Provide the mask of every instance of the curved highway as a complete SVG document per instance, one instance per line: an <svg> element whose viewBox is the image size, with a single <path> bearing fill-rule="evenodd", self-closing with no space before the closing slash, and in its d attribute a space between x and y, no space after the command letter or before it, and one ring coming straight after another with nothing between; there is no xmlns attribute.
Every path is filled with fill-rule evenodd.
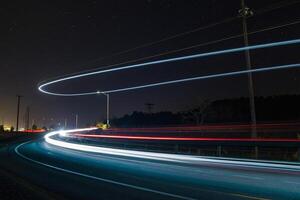
<svg viewBox="0 0 300 200"><path fill-rule="evenodd" d="M61 147L45 142L44 138L39 138L27 141L19 141L1 148L0 153L2 160L0 167L7 170L30 183L38 186L62 199L256 199L300 199L300 168L296 165L251 162L223 159L204 158L198 157L196 162L187 162L183 160L165 159L153 159L137 157L80 151Z"/></svg>

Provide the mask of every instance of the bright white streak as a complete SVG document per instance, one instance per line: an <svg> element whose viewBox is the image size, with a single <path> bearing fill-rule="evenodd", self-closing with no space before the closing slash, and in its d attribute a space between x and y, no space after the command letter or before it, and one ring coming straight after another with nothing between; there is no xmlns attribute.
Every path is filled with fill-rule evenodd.
<svg viewBox="0 0 300 200"><path fill-rule="evenodd" d="M65 148L70 149L87 152L97 153L111 155L116 156L120 156L138 158L155 160L176 162L181 163L190 163L194 164L206 162L210 163L219 164L224 164L237 166L262 168L286 170L291 171L295 171L300 172L300 165L294 165L283 163L277 164L277 163L249 160L244 159L242 160L236 160L207 158L198 156L185 155L179 154L173 154L153 152L148 152L142 151L121 149L95 146L79 144L62 141L51 138L53 136L60 133L57 131L48 133L48 134L44 136L46 142L53 145ZM94 130L98 128L88 128L86 129L79 129L67 130L68 133L75 132Z"/></svg>
<svg viewBox="0 0 300 200"><path fill-rule="evenodd" d="M152 65L166 63L192 59L210 56L220 55L223 54L239 52L247 50L251 50L258 49L274 47L290 45L295 44L300 44L300 39L291 40L278 42L262 44L243 47L237 48L227 49L223 50L192 55L160 60L125 66L109 69L86 73L81 74L67 77L58 79L42 84L38 87L39 91L47 94L59 96L77 96L94 95L99 93L99 91L92 92L78 93L69 93L71 94L63 93L58 93L46 91L44 87L60 82L83 77L99 74L111 72L118 71ZM181 82L204 79L200 77L194 77L192 78L182 79L163 82L128 88L123 88L114 90L104 91L100 91L103 93L110 93L138 89L157 86L159 85L163 85ZM254 70L239 71L239 74L257 72L259 72ZM235 71L230 73L236 73ZM223 76L229 76L228 74ZM221 77L219 73L219 77Z"/></svg>
<svg viewBox="0 0 300 200"><path fill-rule="evenodd" d="M49 133L44 136L44 137L46 140L52 136L55 135L59 134L59 135L63 137L63 136L67 136L68 133L78 132L89 131L99 129L95 127L90 127L92 128L86 128L76 129L64 130L54 131Z"/></svg>

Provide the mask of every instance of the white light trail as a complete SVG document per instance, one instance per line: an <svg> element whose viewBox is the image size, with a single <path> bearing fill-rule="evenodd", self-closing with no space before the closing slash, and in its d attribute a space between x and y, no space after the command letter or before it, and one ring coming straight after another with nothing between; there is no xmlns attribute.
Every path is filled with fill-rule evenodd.
<svg viewBox="0 0 300 200"><path fill-rule="evenodd" d="M41 92L52 95L61 96L79 96L92 95L99 94L99 90L95 91L79 93L58 93L47 91L44 87L69 80L105 73L118 71L135 68L159 64L193 59L224 54L230 53L241 52L241 51L259 49L275 47L291 45L300 43L300 39L296 39L294 40L290 40L278 42L268 43L243 47L222 50L204 53L178 57L148 62L143 63L124 66L108 69L102 70L70 76L63 78L61 78L41 84L38 88ZM114 90L101 91L101 93L111 93L125 91L158 86L177 83L198 80L204 79L221 77L238 75L242 74L267 71L296 67L299 67L299 64L292 64L290 65L285 65L277 66L266 68L262 68L249 70L237 71L225 73L194 77L174 80L144 85L125 88L114 89Z"/></svg>
<svg viewBox="0 0 300 200"><path fill-rule="evenodd" d="M30 142L26 142L19 145L14 149L15 153L24 159L25 159L36 164L53 169L66 173L83 177L111 184L117 185L134 189L142 191L150 192L174 198L182 199L187 200L196 200L196 199L189 197L184 196L161 191L137 185L134 185L123 182L113 180L87 174L60 167L52 165L36 160L25 155L21 153L19 149L24 145L25 145ZM232 194L230 195L236 196L236 195L240 196L240 194Z"/></svg>
<svg viewBox="0 0 300 200"><path fill-rule="evenodd" d="M177 154L162 153L156 152L139 151L135 150L119 149L115 148L86 145L68 142L51 138L53 136L61 133L61 131L55 131L48 134L44 136L46 142L53 145L69 149L80 151L88 152L97 153L115 156L120 156L136 158L156 160L163 161L167 161L180 163L184 163L199 164L204 162L208 163L217 164L224 164L233 166L250 167L276 169L300 172L300 166L283 163L274 163L266 161L258 161L242 159L238 160L222 159L212 158L208 158L197 156ZM88 128L86 129L78 129L68 130L64 132L68 133L94 130L98 128Z"/></svg>
<svg viewBox="0 0 300 200"><path fill-rule="evenodd" d="M63 137L68 135L68 133L80 132L87 131L97 130L99 128L95 127L91 127L89 128L73 129L68 130L64 130L54 131L49 133L44 136L44 137L47 142L47 139L51 138L50 137L58 134Z"/></svg>

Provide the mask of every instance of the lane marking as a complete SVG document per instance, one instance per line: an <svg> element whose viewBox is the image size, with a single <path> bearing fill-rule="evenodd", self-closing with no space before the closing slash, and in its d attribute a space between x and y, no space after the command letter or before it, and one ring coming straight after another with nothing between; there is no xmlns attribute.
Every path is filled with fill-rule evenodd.
<svg viewBox="0 0 300 200"><path fill-rule="evenodd" d="M25 159L40 165L60 171L62 171L66 173L72 174L84 177L109 183L122 186L131 188L148 192L150 192L166 196L182 199L189 200L196 200L195 198L187 197L179 195L169 193L156 190L143 187L129 184L115 181L108 179L98 177L85 174L62 168L47 164L30 158L24 155L19 152L19 148L24 145L30 143L31 141L27 142L26 142L19 145L14 149L16 154Z"/></svg>
<svg viewBox="0 0 300 200"><path fill-rule="evenodd" d="M284 182L291 184L295 184L300 185L300 182L287 181Z"/></svg>
<svg viewBox="0 0 300 200"><path fill-rule="evenodd" d="M272 200L270 199L263 198L257 197L252 197L244 195L238 194L234 195L236 196L248 199L259 200Z"/></svg>
<svg viewBox="0 0 300 200"><path fill-rule="evenodd" d="M19 148L24 145L29 143L32 141L28 141L20 144L14 149L15 153L19 156L24 159L43 166L60 171L71 174L100 181L122 186L143 191L150 192L166 196L187 200L197 200L197 199L180 195L168 193L169 192L164 192L152 189L134 185L129 184L115 181L108 179L98 177L70 170L51 165L35 160L26 156L21 153L20 154ZM270 199L258 197L254 197L246 195L234 193L229 193L218 191L213 191L201 189L199 189L208 192L217 193L232 196L241 197L246 199L261 200L270 200Z"/></svg>
<svg viewBox="0 0 300 200"><path fill-rule="evenodd" d="M239 177L245 179L249 179L260 180L264 180L264 178L253 176L239 175L233 175L231 176Z"/></svg>

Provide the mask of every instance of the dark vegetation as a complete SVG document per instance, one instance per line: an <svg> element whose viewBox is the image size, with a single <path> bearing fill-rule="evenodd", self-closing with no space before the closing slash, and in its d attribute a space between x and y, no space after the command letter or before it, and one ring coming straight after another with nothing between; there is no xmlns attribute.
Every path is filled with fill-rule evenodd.
<svg viewBox="0 0 300 200"><path fill-rule="evenodd" d="M249 99L244 97L211 101L206 100L201 102L198 106L191 109L175 113L169 112L159 112L155 113L147 112L134 112L119 118L112 119L112 126L117 127L144 127L196 125L207 124L246 124L251 122L250 118ZM290 143L279 144L271 143L265 144L257 143L203 143L199 142L191 143L186 142L164 143L149 142L145 145L145 141L126 141L126 148L149 149L147 150L172 152L206 156L238 157L239 158L256 158L266 160L300 161L300 150L298 144ZM255 97L257 123L263 123L270 122L274 123L279 122L300 122L300 95L277 95L279 96ZM299 138L299 134L298 130L283 130L282 132L266 133L259 131L257 137L294 138ZM248 134L238 132L229 134L226 132L218 132L216 137L251 137L250 129ZM214 133L199 131L200 136L212 137ZM254 146L259 146L257 158L255 155ZM111 145L119 145L112 142ZM124 145L123 141L120 145Z"/></svg>
<svg viewBox="0 0 300 200"><path fill-rule="evenodd" d="M242 97L243 98L227 99L201 102L199 106L185 111L175 113L167 112L148 113L135 111L131 114L127 114L119 118L114 118L110 121L112 125L118 127L145 127L158 126L181 125L194 125L220 123L250 123L249 99ZM300 95L279 95L281 96L255 97L256 109L257 122L280 121L296 121L300 120Z"/></svg>

